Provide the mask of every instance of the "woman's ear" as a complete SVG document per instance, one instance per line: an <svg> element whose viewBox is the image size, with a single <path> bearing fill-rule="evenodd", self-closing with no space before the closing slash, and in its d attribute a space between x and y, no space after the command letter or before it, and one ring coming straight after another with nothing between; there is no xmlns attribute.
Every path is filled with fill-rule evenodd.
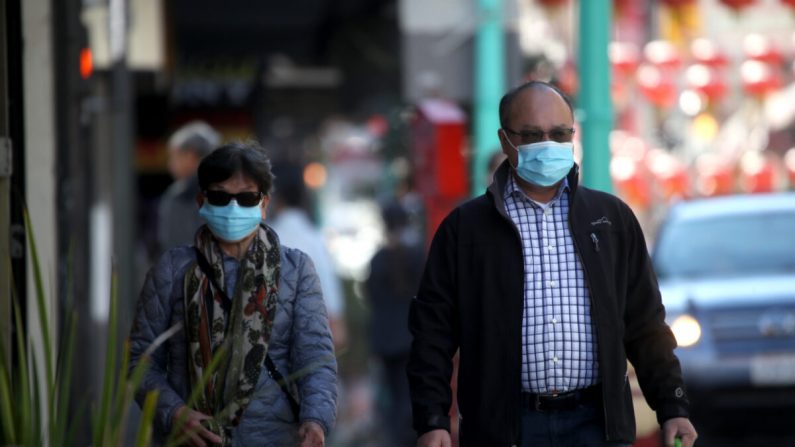
<svg viewBox="0 0 795 447"><path fill-rule="evenodd" d="M270 195L265 195L262 200L262 201L260 205L261 209L262 218L263 222L266 219L267 211L270 199Z"/></svg>

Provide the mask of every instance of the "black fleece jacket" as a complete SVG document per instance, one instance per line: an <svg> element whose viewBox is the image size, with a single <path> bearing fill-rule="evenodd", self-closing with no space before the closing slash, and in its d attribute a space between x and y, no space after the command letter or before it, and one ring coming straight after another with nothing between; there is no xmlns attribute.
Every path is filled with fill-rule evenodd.
<svg viewBox="0 0 795 447"><path fill-rule="evenodd" d="M451 405L452 357L460 349L457 395L460 415L461 446L510 446L518 441L521 380L521 335L524 287L522 246L518 231L506 212L503 200L504 185L512 169L504 162L486 193L461 205L448 215L435 234L418 293L411 305L409 324L413 337L411 357L407 370L412 398L414 428L421 434L436 428L449 429L448 411ZM661 422L674 417L687 417L689 405L678 360L673 352L676 342L664 320L665 312L640 226L630 208L614 195L578 186L578 169L576 165L568 175L570 190L570 229L584 269L591 300L591 314L598 340L599 369L603 392L606 440L632 443L636 437L631 393L627 377L627 359L634 365L644 395Z"/></svg>

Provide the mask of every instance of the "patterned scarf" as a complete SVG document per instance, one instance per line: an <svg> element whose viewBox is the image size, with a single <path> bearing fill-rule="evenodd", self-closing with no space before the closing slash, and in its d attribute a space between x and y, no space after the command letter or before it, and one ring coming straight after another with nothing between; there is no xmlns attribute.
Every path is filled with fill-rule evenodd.
<svg viewBox="0 0 795 447"><path fill-rule="evenodd" d="M189 372L191 389L204 385L196 401L196 410L214 417L207 424L211 430L223 438L226 446L232 441L226 436L226 429L235 426L250 400L260 374L268 348L276 306L280 273L280 253L275 237L266 227L260 226L250 248L240 263L236 286L229 304L223 291L218 291L197 262L186 274L184 283ZM221 249L205 225L196 235L195 245L211 266L217 285L225 286ZM204 377L206 370L222 346L223 350L218 365L208 377Z"/></svg>

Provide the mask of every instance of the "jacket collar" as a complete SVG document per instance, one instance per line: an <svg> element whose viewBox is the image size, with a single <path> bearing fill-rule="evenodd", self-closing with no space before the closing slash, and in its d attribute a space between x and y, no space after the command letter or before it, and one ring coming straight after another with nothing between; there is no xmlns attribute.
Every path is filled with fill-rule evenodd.
<svg viewBox="0 0 795 447"><path fill-rule="evenodd" d="M512 167L507 159L495 170L493 181L487 189L486 195L491 197L495 205L500 213L507 216L504 200L504 194L507 182L512 172ZM570 196L574 194L578 188L579 172L579 166L575 163L567 175L568 184L570 189Z"/></svg>

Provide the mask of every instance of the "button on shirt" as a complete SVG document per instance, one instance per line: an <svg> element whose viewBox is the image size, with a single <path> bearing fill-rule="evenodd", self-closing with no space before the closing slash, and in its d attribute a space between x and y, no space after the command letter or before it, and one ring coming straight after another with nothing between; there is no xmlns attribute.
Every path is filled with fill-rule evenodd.
<svg viewBox="0 0 795 447"><path fill-rule="evenodd" d="M585 282L583 269L572 239L568 222L569 206L568 183L565 179L553 200L546 204L536 202L527 197L511 174L506 186L504 196L506 210L518 230L521 237L524 259L524 302L522 336L522 389L531 393L544 394L570 391L587 387L598 383L597 342L591 320L589 292Z"/></svg>

